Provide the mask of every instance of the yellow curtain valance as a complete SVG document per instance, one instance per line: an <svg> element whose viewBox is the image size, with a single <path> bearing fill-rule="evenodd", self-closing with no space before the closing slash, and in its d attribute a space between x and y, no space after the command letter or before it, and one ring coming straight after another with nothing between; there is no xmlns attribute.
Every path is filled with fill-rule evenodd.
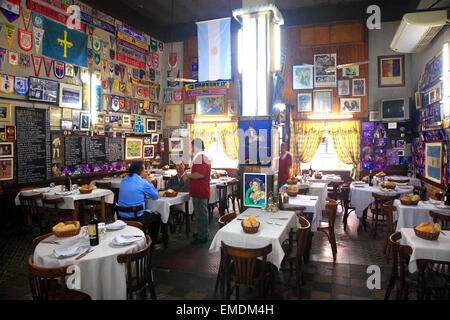
<svg viewBox="0 0 450 320"><path fill-rule="evenodd" d="M224 123L195 123L190 126L190 133L191 139L198 138L202 139L205 145L206 150L210 145L214 136L216 136L213 133L217 132L224 151L231 160L236 160L238 156L237 154L238 146L238 136L237 131L238 127L237 122L228 122Z"/></svg>

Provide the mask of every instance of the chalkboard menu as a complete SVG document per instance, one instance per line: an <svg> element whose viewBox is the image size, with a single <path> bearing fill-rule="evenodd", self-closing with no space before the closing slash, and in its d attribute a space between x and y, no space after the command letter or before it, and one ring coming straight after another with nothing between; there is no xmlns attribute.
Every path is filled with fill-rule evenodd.
<svg viewBox="0 0 450 320"><path fill-rule="evenodd" d="M15 107L16 117L17 141L17 156L18 164L17 175L19 184L23 184L43 181L51 178L51 150L49 114L47 109L37 109L33 108Z"/></svg>
<svg viewBox="0 0 450 320"><path fill-rule="evenodd" d="M64 147L65 154L65 166L71 166L78 165L86 163L86 150L85 143L86 137L76 136L65 136L65 149Z"/></svg>
<svg viewBox="0 0 450 320"><path fill-rule="evenodd" d="M91 136L93 137L88 137L86 140L86 159L88 164L98 163L102 163L106 162L106 150L105 141L106 137L104 136Z"/></svg>
<svg viewBox="0 0 450 320"><path fill-rule="evenodd" d="M122 138L106 138L106 157L108 162L119 162L124 160L124 139Z"/></svg>

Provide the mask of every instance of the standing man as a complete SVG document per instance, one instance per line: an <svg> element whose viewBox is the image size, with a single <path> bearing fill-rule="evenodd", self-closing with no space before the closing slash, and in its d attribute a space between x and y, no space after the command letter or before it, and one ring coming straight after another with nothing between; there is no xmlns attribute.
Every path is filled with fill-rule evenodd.
<svg viewBox="0 0 450 320"><path fill-rule="evenodd" d="M192 147L193 159L191 173L189 176L189 192L192 199L194 210L197 220L197 232L193 235L195 239L192 243L194 245L206 243L208 240L208 227L209 223L208 202L210 195L210 179L212 158L204 152L204 145L202 140L196 137L192 142Z"/></svg>
<svg viewBox="0 0 450 320"><path fill-rule="evenodd" d="M282 142L280 149L280 153L278 171L279 169L278 176L278 188L280 189L281 186L287 183L287 179L288 181L291 177L291 174L293 162L293 158L291 153L288 151L288 147L286 142Z"/></svg>

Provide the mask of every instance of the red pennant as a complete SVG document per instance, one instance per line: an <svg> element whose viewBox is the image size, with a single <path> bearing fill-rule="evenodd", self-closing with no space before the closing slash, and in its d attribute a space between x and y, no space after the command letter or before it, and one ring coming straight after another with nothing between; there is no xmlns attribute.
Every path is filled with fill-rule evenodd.
<svg viewBox="0 0 450 320"><path fill-rule="evenodd" d="M32 15L32 11L29 9L21 7L21 14L22 16L25 29L28 30L30 23Z"/></svg>
<svg viewBox="0 0 450 320"><path fill-rule="evenodd" d="M49 78L52 68L52 64L53 60L51 58L43 57L45 70L47 78L48 76Z"/></svg>
<svg viewBox="0 0 450 320"><path fill-rule="evenodd" d="M41 66L42 62L42 56L36 56L32 54L32 59L33 65L35 76L39 76Z"/></svg>

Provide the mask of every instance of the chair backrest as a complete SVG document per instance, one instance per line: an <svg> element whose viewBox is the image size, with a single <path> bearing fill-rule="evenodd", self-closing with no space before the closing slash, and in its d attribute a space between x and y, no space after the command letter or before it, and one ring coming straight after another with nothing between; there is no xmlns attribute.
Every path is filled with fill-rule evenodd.
<svg viewBox="0 0 450 320"><path fill-rule="evenodd" d="M410 179L394 179L388 178L388 182L392 182L396 183L394 182L401 183L409 183L410 181Z"/></svg>
<svg viewBox="0 0 450 320"><path fill-rule="evenodd" d="M146 244L145 248L139 251L130 253L122 254L118 255L117 258L118 263L126 263L126 272L127 292L129 297L131 297L131 293L138 290L145 288L147 284L152 278L151 274L152 270L152 251L151 249L152 241L149 235L146 235Z"/></svg>
<svg viewBox="0 0 450 320"><path fill-rule="evenodd" d="M434 194L435 199L441 201L443 197L444 193L441 191L437 192Z"/></svg>
<svg viewBox="0 0 450 320"><path fill-rule="evenodd" d="M430 209L429 214L433 219L434 224L435 223L439 223L444 230L450 230L450 214L445 214L439 213L431 210Z"/></svg>
<svg viewBox="0 0 450 320"><path fill-rule="evenodd" d="M329 199L326 204L326 209L328 216L328 223L329 227L333 229L334 228L337 210L338 203L335 200Z"/></svg>
<svg viewBox="0 0 450 320"><path fill-rule="evenodd" d="M231 186L232 194L235 195L239 195L239 181L232 181L227 184L230 186Z"/></svg>
<svg viewBox="0 0 450 320"><path fill-rule="evenodd" d="M296 233L297 237L297 247L296 256L297 264L302 262L302 257L303 257L306 246L308 235L310 231L311 226L308 220L307 221L304 217L301 216L297 218L299 218L299 222L301 226L301 227L297 229Z"/></svg>
<svg viewBox="0 0 450 320"><path fill-rule="evenodd" d="M134 213L134 219L137 220L138 218L138 212L142 211L143 209L143 205L133 206L121 206L116 203L115 206L115 210L117 214L118 218L119 216L118 212L133 213ZM126 218L129 219L131 218Z"/></svg>
<svg viewBox="0 0 450 320"><path fill-rule="evenodd" d="M111 189L111 182L105 182L97 181L99 182L95 182L97 183L95 184L97 188L106 189Z"/></svg>
<svg viewBox="0 0 450 320"><path fill-rule="evenodd" d="M235 218L236 218L236 213L234 212L230 213L229 213L222 216L218 219L219 227L220 228L224 227L227 224Z"/></svg>
<svg viewBox="0 0 450 320"><path fill-rule="evenodd" d="M228 189L227 185L218 184L217 187L217 189L219 193L219 200L225 201L227 196L227 187Z"/></svg>
<svg viewBox="0 0 450 320"><path fill-rule="evenodd" d="M334 192L335 191L338 191L342 185L344 183L342 182L331 181L328 185L328 188L332 188Z"/></svg>
<svg viewBox="0 0 450 320"><path fill-rule="evenodd" d="M394 200L399 198L399 194L389 195L384 195L376 193L372 193L373 198L375 199L374 203L375 205L375 209L378 213L383 214L382 207L385 204L393 204L393 202Z"/></svg>
<svg viewBox="0 0 450 320"><path fill-rule="evenodd" d="M31 216L39 214L41 211L40 207L38 206L37 201L42 199L43 198L43 194L39 194L27 196L27 195L20 194L19 199L20 199L21 209L22 213L26 216L31 217Z"/></svg>
<svg viewBox="0 0 450 320"><path fill-rule="evenodd" d="M400 244L401 236L401 232L394 232L389 238L390 243L392 248L392 255L393 261L392 272L399 277L399 281L404 282L407 263L409 262L409 257L412 253L412 248L409 246Z"/></svg>
<svg viewBox="0 0 450 320"><path fill-rule="evenodd" d="M34 251L38 244L43 240L54 234L55 233L51 232L43 235L41 235L37 237L32 240L33 251Z"/></svg>
<svg viewBox="0 0 450 320"><path fill-rule="evenodd" d="M350 186L348 185L342 185L340 189L341 190L341 194L340 196L344 206L344 208L348 208L348 207L350 203Z"/></svg>
<svg viewBox="0 0 450 320"><path fill-rule="evenodd" d="M142 223L137 221L124 220L128 226L136 227L137 228L143 231L144 231L144 228Z"/></svg>
<svg viewBox="0 0 450 320"><path fill-rule="evenodd" d="M396 207L391 204L386 203L388 204L382 204L382 210L384 214L386 217L388 233L388 235L390 235L394 233L394 211L396 211Z"/></svg>
<svg viewBox="0 0 450 320"><path fill-rule="evenodd" d="M299 190L298 188L298 193L296 194L301 195L305 195L309 193L309 188L300 188Z"/></svg>
<svg viewBox="0 0 450 320"><path fill-rule="evenodd" d="M71 275L67 273L67 269L71 264L53 268L45 268L34 265L33 260L33 255L29 255L27 266L27 275L33 300L64 300L68 298L67 295L66 276Z"/></svg>
<svg viewBox="0 0 450 320"><path fill-rule="evenodd" d="M260 282L264 278L266 271L265 269L267 260L267 256L272 250L272 243L264 247L252 249L229 246L222 241L221 244L224 254L224 261L229 261L230 257L234 264L234 279L236 283L246 285L252 287L254 286L254 280L258 277ZM262 257L262 267L259 274L255 274L257 261L259 257ZM225 273L229 275L229 264L225 263Z"/></svg>

